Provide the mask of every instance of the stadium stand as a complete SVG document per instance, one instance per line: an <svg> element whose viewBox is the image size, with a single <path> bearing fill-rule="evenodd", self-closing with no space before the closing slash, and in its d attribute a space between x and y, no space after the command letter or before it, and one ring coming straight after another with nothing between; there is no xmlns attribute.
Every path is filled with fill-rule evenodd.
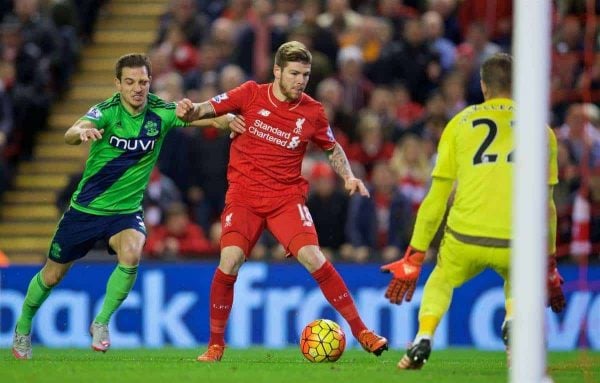
<svg viewBox="0 0 600 383"><path fill-rule="evenodd" d="M512 12L511 2L456 0L406 0L366 1L298 0L229 1L221 0L148 0L132 3L126 0L85 0L76 17L86 28L78 27L78 39L83 46L76 72L66 66L57 79L70 75L68 91L56 85L46 129L30 122L22 132L16 115L14 123L1 113L8 98L0 91L0 149L4 162L0 162L0 193L12 179L11 188L4 194L0 211L0 249L19 262L42 261L61 210L55 203L58 193L61 207L81 169L87 148L62 145L64 130L90 106L112 93L112 66L118 55L133 51L148 52L153 64L153 92L172 102L185 96L199 101L230 89L248 79L268 81L272 52L284 39L297 38L314 52L313 73L306 92L323 103L338 140L345 147L356 173L370 181L371 171L379 162L389 162L396 177L397 188L411 202L413 218L427 187L427 176L435 157L436 145L448 119L468 104L480 102L478 63L494 52L511 50ZM582 259L581 251L596 254L588 259L597 262L600 245L600 148L600 110L600 57L595 37L595 13L578 2L553 0L551 96L551 124L559 140L560 183L555 196L559 213L558 247L561 258ZM229 139L212 130L173 133L165 142L159 163L161 181L178 190L193 222L201 226L208 240L217 244L220 230L218 218L223 205ZM370 250L356 244L364 243L345 221L339 225L347 228L327 252L339 260L381 261L381 254L401 254L405 249L389 246L390 227L401 227L392 218L377 220L377 241ZM166 204L159 203L161 196L155 193L146 204L149 229L161 223ZM268 234L259 241L254 257L276 260L281 250ZM68 11L61 9L47 12L62 29L65 40L70 40ZM388 217L391 209L389 194L375 196L375 217ZM311 180L311 168L324 160L322 153L310 152L304 165L306 177ZM14 25L2 18L2 46L10 44ZM4 147L2 138L13 124L12 136L26 135L16 150L14 140ZM13 1L0 0L0 14L11 15ZM88 28L91 22L83 19L99 12L100 16L95 30ZM313 211L315 217L325 213Z"/></svg>
<svg viewBox="0 0 600 383"><path fill-rule="evenodd" d="M72 77L70 89L52 105L48 120L48 128L35 133L37 137L31 157L20 161L16 168L12 189L4 193L0 213L0 247L10 258L15 259L20 263L41 262L45 256L58 219L62 213L56 205L57 196L68 183L70 175L81 171L87 152L88 146L69 146L64 144L64 133L89 107L111 95L115 90L113 84L115 57L130 52L145 52L155 37L158 26L158 17L164 10L167 4L166 0L147 0L136 2L135 8L126 0L112 0L103 7L93 35L81 51L81 59L76 72Z"/></svg>

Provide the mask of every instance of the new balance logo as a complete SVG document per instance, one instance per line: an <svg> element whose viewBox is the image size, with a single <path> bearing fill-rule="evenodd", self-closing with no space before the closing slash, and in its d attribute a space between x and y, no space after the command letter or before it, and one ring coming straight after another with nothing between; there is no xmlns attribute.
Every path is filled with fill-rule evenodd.
<svg viewBox="0 0 600 383"><path fill-rule="evenodd" d="M267 117L269 116L271 112L270 111L265 109L262 109L257 113L262 116Z"/></svg>

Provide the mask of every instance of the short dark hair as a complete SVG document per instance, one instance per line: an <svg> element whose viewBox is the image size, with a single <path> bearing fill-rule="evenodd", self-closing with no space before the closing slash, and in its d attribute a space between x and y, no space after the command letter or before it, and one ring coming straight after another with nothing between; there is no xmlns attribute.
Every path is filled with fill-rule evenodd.
<svg viewBox="0 0 600 383"><path fill-rule="evenodd" d="M115 74L117 79L121 80L122 72L123 68L126 67L131 68L146 67L149 76L151 76L152 69L150 59L144 54L132 53L121 56L117 61L115 68Z"/></svg>
<svg viewBox="0 0 600 383"><path fill-rule="evenodd" d="M513 60L511 55L504 53L497 53L485 60L481 67L481 79L490 90L492 93L505 92L510 92L512 88L512 64Z"/></svg>
<svg viewBox="0 0 600 383"><path fill-rule="evenodd" d="M275 55L275 65L284 68L288 62L301 62L307 64L312 64L312 56L310 52L305 45L297 41L290 41L281 45L278 49Z"/></svg>

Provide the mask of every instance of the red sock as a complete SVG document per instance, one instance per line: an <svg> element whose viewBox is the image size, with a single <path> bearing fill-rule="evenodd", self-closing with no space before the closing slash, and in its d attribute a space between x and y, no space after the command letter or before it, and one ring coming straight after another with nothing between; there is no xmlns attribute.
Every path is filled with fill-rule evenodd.
<svg viewBox="0 0 600 383"><path fill-rule="evenodd" d="M210 294L210 334L209 345L217 344L225 346L224 336L226 324L230 314L233 302L234 284L238 275L229 275L224 273L217 267L212 280Z"/></svg>
<svg viewBox="0 0 600 383"><path fill-rule="evenodd" d="M320 268L311 274L317 282L327 300L345 319L348 323L354 336L357 337L360 332L366 328L358 313L352 297L342 278L330 262L327 262Z"/></svg>

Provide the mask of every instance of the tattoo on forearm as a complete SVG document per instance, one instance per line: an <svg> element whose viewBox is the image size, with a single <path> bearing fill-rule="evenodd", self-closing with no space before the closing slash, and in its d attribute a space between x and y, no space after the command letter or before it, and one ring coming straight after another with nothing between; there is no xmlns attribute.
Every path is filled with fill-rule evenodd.
<svg viewBox="0 0 600 383"><path fill-rule="evenodd" d="M336 143L336 145L330 153L329 151L329 160L334 171L340 176L345 179L352 176L351 168L348 160L344 151L340 145Z"/></svg>
<svg viewBox="0 0 600 383"><path fill-rule="evenodd" d="M198 115L195 119L202 119L215 117L215 112L212 106L209 102L203 102L199 104L198 105L197 111Z"/></svg>

